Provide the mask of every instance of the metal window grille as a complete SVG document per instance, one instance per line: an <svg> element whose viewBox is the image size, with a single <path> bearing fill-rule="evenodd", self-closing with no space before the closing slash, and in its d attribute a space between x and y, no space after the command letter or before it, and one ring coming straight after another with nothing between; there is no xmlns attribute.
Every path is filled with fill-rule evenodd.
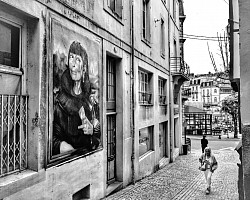
<svg viewBox="0 0 250 200"><path fill-rule="evenodd" d="M116 179L116 127L116 62L113 58L108 56L107 59L107 111L107 184L109 184L113 183Z"/></svg>
<svg viewBox="0 0 250 200"><path fill-rule="evenodd" d="M115 181L116 175L116 136L115 132L116 122L116 115L114 114L107 116L107 162L107 183L109 184Z"/></svg>
<svg viewBox="0 0 250 200"><path fill-rule="evenodd" d="M27 166L27 121L28 117L27 116L28 96L22 95L0 95L0 177L7 174L25 169Z"/></svg>

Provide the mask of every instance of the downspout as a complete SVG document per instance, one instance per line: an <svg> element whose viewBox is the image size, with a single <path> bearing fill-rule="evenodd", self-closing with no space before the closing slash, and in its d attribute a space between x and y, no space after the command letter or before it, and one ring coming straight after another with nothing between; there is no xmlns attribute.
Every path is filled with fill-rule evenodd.
<svg viewBox="0 0 250 200"><path fill-rule="evenodd" d="M174 162L173 161L173 147L172 136L173 132L172 119L172 105L173 107L172 101L173 97L172 94L173 90L172 89L173 81L171 73L171 69L170 56L170 13L168 13L168 38L169 60L169 82L168 80L169 84L169 118L170 134L169 136L170 140L170 163Z"/></svg>
<svg viewBox="0 0 250 200"><path fill-rule="evenodd" d="M132 150L131 161L132 179L132 183L135 184L135 163L134 165L135 159L135 123L134 112L135 104L134 99L135 101L134 94L134 0L131 0L131 24L131 59L130 78L130 118L130 125L132 141Z"/></svg>

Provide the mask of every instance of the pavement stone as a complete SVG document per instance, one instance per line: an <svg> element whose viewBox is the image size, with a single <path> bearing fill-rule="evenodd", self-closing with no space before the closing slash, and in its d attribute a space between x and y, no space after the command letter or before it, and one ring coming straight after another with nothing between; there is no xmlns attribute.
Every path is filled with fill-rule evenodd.
<svg viewBox="0 0 250 200"><path fill-rule="evenodd" d="M157 199L172 200L201 200L205 199L212 200L223 199L234 200L238 199L238 190L237 186L238 174L238 170L237 163L239 160L237 152L229 149L224 150L218 150L213 152L218 162L218 168L212 176L212 180L211 193L208 195L205 194L205 180L203 172L198 170L199 164L198 159L200 155L200 151L196 150L189 154L180 156L174 162L169 164L155 173L135 183L135 185L131 185L105 198L107 200L153 200Z"/></svg>

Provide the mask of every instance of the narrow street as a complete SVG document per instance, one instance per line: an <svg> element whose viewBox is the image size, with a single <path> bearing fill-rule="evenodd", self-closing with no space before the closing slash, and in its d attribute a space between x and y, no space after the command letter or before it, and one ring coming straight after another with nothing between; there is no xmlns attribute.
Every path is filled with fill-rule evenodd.
<svg viewBox="0 0 250 200"><path fill-rule="evenodd" d="M237 188L238 172L237 162L239 162L238 154L234 149L238 142L238 140L232 138L228 139L224 137L220 140L216 137L208 138L209 143L218 162L219 166L213 175L211 193L208 195L205 194L205 181L203 172L198 170L199 164L198 159L201 153L199 137L192 137L192 147L191 154L179 156L174 162L165 167L148 177L138 182L134 185L131 185L120 191L106 198L108 200L135 200L163 199L178 199L188 200L186 199L194 200L209 199L213 200L222 199L238 199L238 192Z"/></svg>

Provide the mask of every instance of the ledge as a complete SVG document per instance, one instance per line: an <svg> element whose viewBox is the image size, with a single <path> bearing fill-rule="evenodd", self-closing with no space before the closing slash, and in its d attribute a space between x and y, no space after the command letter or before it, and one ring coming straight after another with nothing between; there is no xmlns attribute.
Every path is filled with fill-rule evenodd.
<svg viewBox="0 0 250 200"><path fill-rule="evenodd" d="M118 181L115 182L111 184L107 187L106 196L110 195L122 189L123 187L123 183Z"/></svg>
<svg viewBox="0 0 250 200"><path fill-rule="evenodd" d="M20 191L30 187L41 182L45 180L45 171L43 170L39 171L41 172L37 172L30 170L25 170L25 171L14 173L0 178L0 199L4 199L4 198L14 194Z"/></svg>

